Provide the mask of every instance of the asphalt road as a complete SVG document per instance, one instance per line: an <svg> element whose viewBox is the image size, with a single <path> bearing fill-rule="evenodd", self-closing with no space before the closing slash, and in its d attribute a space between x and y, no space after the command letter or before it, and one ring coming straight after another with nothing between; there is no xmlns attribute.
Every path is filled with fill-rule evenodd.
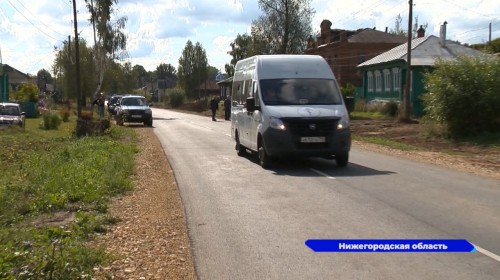
<svg viewBox="0 0 500 280"><path fill-rule="evenodd" d="M168 156L179 186L186 213L197 273L200 279L500 279L500 182L417 162L352 148L348 168L338 169L333 160L309 159L281 162L270 170L261 169L254 156L237 157L230 134L230 122L221 120L213 122L210 118L158 109L153 109L154 128ZM466 239L477 246L478 253L315 253L304 244L307 239Z"/></svg>

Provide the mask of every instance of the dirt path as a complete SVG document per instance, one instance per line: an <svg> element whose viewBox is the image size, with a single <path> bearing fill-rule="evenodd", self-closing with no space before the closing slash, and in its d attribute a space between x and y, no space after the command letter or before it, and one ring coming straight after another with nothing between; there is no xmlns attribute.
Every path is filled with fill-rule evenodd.
<svg viewBox="0 0 500 280"><path fill-rule="evenodd" d="M159 141L151 128L137 128L138 132L140 152L136 156L135 184L136 188L132 193L116 199L110 206L110 213L114 216L119 217L121 221L109 229L108 233L98 238L96 243L106 248L108 252L117 257L116 261L107 267L97 269L97 279L197 279L194 268L184 212L176 182L172 171Z"/></svg>

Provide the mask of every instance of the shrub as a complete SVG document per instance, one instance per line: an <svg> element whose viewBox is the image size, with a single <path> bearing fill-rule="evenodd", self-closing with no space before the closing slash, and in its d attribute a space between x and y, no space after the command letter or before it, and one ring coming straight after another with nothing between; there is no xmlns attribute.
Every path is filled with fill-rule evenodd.
<svg viewBox="0 0 500 280"><path fill-rule="evenodd" d="M446 125L449 135L454 138L479 135L486 131L494 132L500 130L500 96L497 91L500 86L500 58L486 58L459 57L452 61L437 60L435 71L425 74L425 81L427 92L423 97L426 112L430 118Z"/></svg>
<svg viewBox="0 0 500 280"><path fill-rule="evenodd" d="M62 121L60 116L56 113L48 111L42 115L43 119L41 126L42 129L49 130L58 129Z"/></svg>
<svg viewBox="0 0 500 280"><path fill-rule="evenodd" d="M68 122L69 120L70 115L70 111L69 108L66 107L62 108L59 112L59 113L61 117L63 122Z"/></svg>
<svg viewBox="0 0 500 280"><path fill-rule="evenodd" d="M398 114L399 110L399 106L397 102L393 101L390 101L386 103L380 108L380 113L392 117L396 117Z"/></svg>
<svg viewBox="0 0 500 280"><path fill-rule="evenodd" d="M184 104L185 98L186 96L185 91L179 88L174 88L172 89L167 90L167 94L169 98L170 102L170 104L173 108L177 108Z"/></svg>

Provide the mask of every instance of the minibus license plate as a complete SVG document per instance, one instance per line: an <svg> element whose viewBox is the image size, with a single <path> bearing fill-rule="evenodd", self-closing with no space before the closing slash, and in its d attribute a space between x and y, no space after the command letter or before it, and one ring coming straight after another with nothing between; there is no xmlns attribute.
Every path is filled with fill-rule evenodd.
<svg viewBox="0 0 500 280"><path fill-rule="evenodd" d="M133 115L130 117L135 118L140 118L143 116L139 115Z"/></svg>
<svg viewBox="0 0 500 280"><path fill-rule="evenodd" d="M324 143L326 141L325 137L301 137L301 143Z"/></svg>

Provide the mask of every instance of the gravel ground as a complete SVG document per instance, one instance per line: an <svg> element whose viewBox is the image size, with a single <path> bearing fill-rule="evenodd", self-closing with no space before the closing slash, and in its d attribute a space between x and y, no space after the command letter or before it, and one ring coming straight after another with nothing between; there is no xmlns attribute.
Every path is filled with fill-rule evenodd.
<svg viewBox="0 0 500 280"><path fill-rule="evenodd" d="M104 246L110 254L116 256L116 260L107 267L96 268L96 279L197 279L188 236L184 210L174 176L160 143L154 133L152 128L137 128L140 142L139 146L141 150L136 157L136 166L135 177L136 189L131 193L116 199L110 206L110 213L122 220L109 229L107 233L96 240L97 245ZM498 165L488 166L475 165L460 156L453 156L439 152L403 151L357 141L353 141L353 147L380 152L442 166L461 171L489 177L500 180L500 173Z"/></svg>
<svg viewBox="0 0 500 280"><path fill-rule="evenodd" d="M96 241L96 245L105 247L110 254L116 256L116 260L107 267L96 268L96 279L197 279L193 264L184 211L175 178L159 141L151 128L137 128L138 132L140 152L136 155L135 190L129 194L118 198L110 204L110 213L114 216L119 217L121 221L110 228L106 234L98 237Z"/></svg>

